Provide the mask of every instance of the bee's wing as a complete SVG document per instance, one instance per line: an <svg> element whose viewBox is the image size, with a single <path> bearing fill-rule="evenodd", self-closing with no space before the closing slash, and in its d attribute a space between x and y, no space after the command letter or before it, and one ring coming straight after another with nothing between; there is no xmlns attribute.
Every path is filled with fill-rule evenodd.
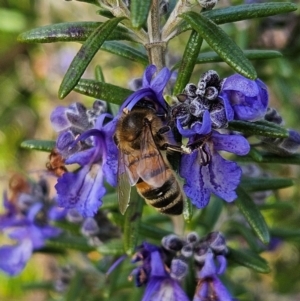
<svg viewBox="0 0 300 301"><path fill-rule="evenodd" d="M118 187L117 191L118 197L119 207L121 214L124 214L129 204L130 198L131 186L135 185L138 180L138 176L135 170L133 167L129 167L130 163L129 164L130 159L127 155L120 151L119 150L118 167Z"/></svg>
<svg viewBox="0 0 300 301"><path fill-rule="evenodd" d="M142 135L141 140L141 158L137 167L137 173L140 178L145 182L150 185L154 187L161 187L168 179L168 175L167 171L169 168L164 159L154 140L152 132L150 126L144 126Z"/></svg>

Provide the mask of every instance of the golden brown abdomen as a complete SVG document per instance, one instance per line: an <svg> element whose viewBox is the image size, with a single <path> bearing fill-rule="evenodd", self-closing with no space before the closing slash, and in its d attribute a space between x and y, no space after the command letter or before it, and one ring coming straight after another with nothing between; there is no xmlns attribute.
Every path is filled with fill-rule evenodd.
<svg viewBox="0 0 300 301"><path fill-rule="evenodd" d="M182 214L183 210L183 195L181 191L180 187L173 173L172 172L169 178L161 187L153 187L148 184L140 179L136 186L138 191L148 204L154 207L162 213L172 215L178 215Z"/></svg>

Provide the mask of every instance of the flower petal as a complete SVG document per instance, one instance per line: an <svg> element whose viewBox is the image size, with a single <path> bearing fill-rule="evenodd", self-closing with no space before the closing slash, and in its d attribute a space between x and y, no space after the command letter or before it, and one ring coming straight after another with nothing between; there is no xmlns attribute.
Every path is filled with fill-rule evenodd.
<svg viewBox="0 0 300 301"><path fill-rule="evenodd" d="M106 190L103 185L103 174L101 168L101 166L97 164L90 165L92 166L87 165L83 167L77 172L72 173L68 172L64 173L62 177L59 178L57 184L55 185L58 195L58 201L61 206L67 208L76 208L83 216L87 217L91 217L95 214L102 203L101 198L105 195Z"/></svg>
<svg viewBox="0 0 300 301"><path fill-rule="evenodd" d="M4 246L0 248L0 270L2 270L6 273L12 276L14 276L20 273L24 268L27 262L30 258L33 250L31 241L27 239L24 239L20 244L13 246Z"/></svg>
<svg viewBox="0 0 300 301"><path fill-rule="evenodd" d="M194 205L198 208L203 208L208 204L210 197L210 190L206 188L203 179L201 172L202 167L199 163L198 158L198 152L196 149L192 154L188 155L183 155L181 160L180 173L181 177L185 179L186 183L184 184L183 189L187 197L189 197Z"/></svg>
<svg viewBox="0 0 300 301"><path fill-rule="evenodd" d="M214 131L212 135L212 139L214 146L214 150L217 151L221 150L226 151L233 153L237 155L241 155L241 156L245 155L250 151L250 147L249 143L247 139L240 135L233 135L221 134L215 131Z"/></svg>
<svg viewBox="0 0 300 301"><path fill-rule="evenodd" d="M143 88L147 88L150 87L151 81L155 73L157 68L156 67L155 65L148 65L143 75L142 86Z"/></svg>

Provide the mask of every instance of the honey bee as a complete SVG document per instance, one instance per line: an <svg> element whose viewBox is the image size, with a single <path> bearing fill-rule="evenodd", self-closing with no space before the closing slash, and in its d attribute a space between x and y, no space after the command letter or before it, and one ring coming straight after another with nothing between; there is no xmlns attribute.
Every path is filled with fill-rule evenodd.
<svg viewBox="0 0 300 301"><path fill-rule="evenodd" d="M64 164L64 160L60 154L58 153L56 149L53 149L50 154L49 156L49 160L46 164L46 167L48 171L52 172L55 176L60 177L62 176L64 172L67 172L67 170Z"/></svg>
<svg viewBox="0 0 300 301"><path fill-rule="evenodd" d="M118 122L114 139L119 149L118 186L118 193L120 210L123 215L128 205L131 187L135 185L139 194L145 199L146 203L152 206L161 213L172 215L179 215L183 213L184 199L184 195L174 173L166 157L162 154L160 150L176 150L180 151L180 147L171 145L161 131L164 127L162 120L157 115L154 109L143 107L136 107L131 111L123 109L123 115Z"/></svg>

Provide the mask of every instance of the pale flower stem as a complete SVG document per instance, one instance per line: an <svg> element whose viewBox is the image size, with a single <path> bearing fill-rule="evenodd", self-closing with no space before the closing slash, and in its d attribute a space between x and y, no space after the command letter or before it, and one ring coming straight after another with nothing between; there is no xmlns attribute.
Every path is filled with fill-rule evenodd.
<svg viewBox="0 0 300 301"><path fill-rule="evenodd" d="M126 6L123 2L124 1L116 0L108 0L106 4L102 4L102 6L109 10L115 17L124 17L128 18L120 22L125 25L125 26L133 31L136 36L140 41L140 42L144 44L148 42L148 39L147 34L144 29L137 29L133 28L130 19L130 12Z"/></svg>
<svg viewBox="0 0 300 301"><path fill-rule="evenodd" d="M165 67L165 57L166 43L161 41L160 23L159 4L159 0L153 0L148 18L148 25L149 43L145 44L145 46L148 52L150 63L156 65L158 71Z"/></svg>
<svg viewBox="0 0 300 301"><path fill-rule="evenodd" d="M176 35L178 26L182 21L181 17L180 19L180 14L192 10L193 6L198 3L197 2L193 0L179 0L176 5L167 21L163 27L161 37L162 37L162 41L167 42L173 37Z"/></svg>

